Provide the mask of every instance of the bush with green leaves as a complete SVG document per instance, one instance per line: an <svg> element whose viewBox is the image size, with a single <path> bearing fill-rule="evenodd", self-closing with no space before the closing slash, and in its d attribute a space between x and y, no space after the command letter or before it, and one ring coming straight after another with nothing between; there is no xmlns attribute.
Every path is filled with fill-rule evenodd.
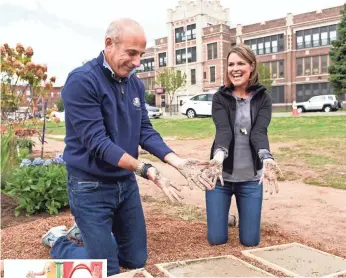
<svg viewBox="0 0 346 278"><path fill-rule="evenodd" d="M60 153L53 159L44 160L40 158L36 158L32 161L28 159L24 159L18 168L13 171L11 176L7 182L4 191L7 194L11 197L17 200L19 205L15 209L15 215L18 216L23 209L28 216L42 211L46 211L51 215L58 214L58 210L68 205L68 200L66 182L66 175L67 175L65 163Z"/></svg>

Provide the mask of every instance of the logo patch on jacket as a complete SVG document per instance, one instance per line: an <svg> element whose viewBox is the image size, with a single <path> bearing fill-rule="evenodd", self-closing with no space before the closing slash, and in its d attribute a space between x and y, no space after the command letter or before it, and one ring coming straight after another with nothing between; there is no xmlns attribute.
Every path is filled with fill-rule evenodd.
<svg viewBox="0 0 346 278"><path fill-rule="evenodd" d="M140 107L140 102L139 97L138 99L137 97L133 99L133 105L137 107Z"/></svg>

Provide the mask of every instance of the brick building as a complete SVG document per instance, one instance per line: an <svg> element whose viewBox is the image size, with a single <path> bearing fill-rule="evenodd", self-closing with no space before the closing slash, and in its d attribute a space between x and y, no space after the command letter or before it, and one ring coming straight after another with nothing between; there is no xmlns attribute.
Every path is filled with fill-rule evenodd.
<svg viewBox="0 0 346 278"><path fill-rule="evenodd" d="M290 106L293 100L304 101L315 95L328 94L333 92L328 81L328 67L330 63L329 54L331 43L337 36L337 25L341 19L341 6L295 15L289 13L286 17L244 26L238 25L234 28L230 28L228 21L229 17L229 9L225 9L221 6L219 1L199 0L195 1L179 1L178 6L173 10L169 8L167 16L167 37L156 39L154 47L148 48L141 61L142 69L137 74L142 80L148 91L155 92L155 74L165 67L174 67L187 74L187 83L186 87L177 92L172 104L177 107L188 97L204 91L214 91L224 83L227 53L232 46L241 43L249 45L256 54L258 61L269 67L273 81L271 93L274 105L280 107ZM156 94L156 106L168 105L169 99L165 94Z"/></svg>

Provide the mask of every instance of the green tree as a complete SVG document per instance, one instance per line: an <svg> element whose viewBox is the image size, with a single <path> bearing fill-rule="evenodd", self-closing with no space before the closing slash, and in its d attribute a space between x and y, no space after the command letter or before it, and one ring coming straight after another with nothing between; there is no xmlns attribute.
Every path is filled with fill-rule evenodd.
<svg viewBox="0 0 346 278"><path fill-rule="evenodd" d="M59 112L63 112L64 111L64 107L63 102L61 97L56 101L55 105L56 103Z"/></svg>
<svg viewBox="0 0 346 278"><path fill-rule="evenodd" d="M168 94L169 98L169 102L170 106L169 107L170 115L172 115L172 105L173 101L176 91L186 85L186 74L184 73L182 74L180 70L177 70L173 68L165 68L163 71L158 73L156 77L156 84L161 87L164 88L165 92Z"/></svg>
<svg viewBox="0 0 346 278"><path fill-rule="evenodd" d="M344 9L340 12L343 16L339 25L337 29L337 39L332 42L332 47L329 54L330 54L331 64L328 69L330 75L329 80L333 88L333 92L336 94L342 94L346 93L346 4L344 4Z"/></svg>
<svg viewBox="0 0 346 278"><path fill-rule="evenodd" d="M259 82L266 87L268 93L269 92L270 92L272 85L273 81L271 78L270 69L262 63L260 63L258 64Z"/></svg>
<svg viewBox="0 0 346 278"><path fill-rule="evenodd" d="M151 105L155 105L155 94L151 93L147 91L145 93L145 99L147 104Z"/></svg>

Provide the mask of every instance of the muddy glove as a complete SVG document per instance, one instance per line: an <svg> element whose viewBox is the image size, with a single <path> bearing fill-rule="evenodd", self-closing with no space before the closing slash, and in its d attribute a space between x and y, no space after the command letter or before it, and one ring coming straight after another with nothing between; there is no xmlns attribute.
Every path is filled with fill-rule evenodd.
<svg viewBox="0 0 346 278"><path fill-rule="evenodd" d="M203 162L199 160L195 159L187 158L189 159L183 159L183 163L179 164L177 168L176 168L186 179L191 190L193 189L194 185L198 186L200 189L204 191L205 189L210 190L211 186L209 182L205 180L200 178L200 177L202 173L202 167L200 166L205 166L209 164L209 162Z"/></svg>
<svg viewBox="0 0 346 278"><path fill-rule="evenodd" d="M277 180L278 174L282 175L281 171L279 167L275 161L271 158L266 158L268 159L263 159L263 171L262 176L259 182L259 184L263 184L266 193L269 190L270 195L274 194L273 193L273 187L275 187L275 190L277 194L279 191L278 184Z"/></svg>
<svg viewBox="0 0 346 278"><path fill-rule="evenodd" d="M202 173L201 178L205 179L206 180L211 184L213 190L215 188L217 180L219 177L222 187L224 183L222 176L223 168L223 163L225 156L225 155L224 151L220 150L215 153L215 154L212 160L210 160L208 165L202 170Z"/></svg>

